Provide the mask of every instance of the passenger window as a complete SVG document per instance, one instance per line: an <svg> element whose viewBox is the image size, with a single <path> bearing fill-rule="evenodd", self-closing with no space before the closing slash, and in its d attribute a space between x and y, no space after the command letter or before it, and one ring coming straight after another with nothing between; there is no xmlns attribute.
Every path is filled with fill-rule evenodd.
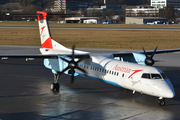
<svg viewBox="0 0 180 120"><path fill-rule="evenodd" d="M161 79L163 78L159 75L161 74L151 74L152 79Z"/></svg>
<svg viewBox="0 0 180 120"><path fill-rule="evenodd" d="M112 70L112 76L114 72Z"/></svg>
<svg viewBox="0 0 180 120"><path fill-rule="evenodd" d="M150 74L144 73L141 78L151 79L150 78Z"/></svg>
<svg viewBox="0 0 180 120"><path fill-rule="evenodd" d="M109 74L111 74L111 70L110 69Z"/></svg>

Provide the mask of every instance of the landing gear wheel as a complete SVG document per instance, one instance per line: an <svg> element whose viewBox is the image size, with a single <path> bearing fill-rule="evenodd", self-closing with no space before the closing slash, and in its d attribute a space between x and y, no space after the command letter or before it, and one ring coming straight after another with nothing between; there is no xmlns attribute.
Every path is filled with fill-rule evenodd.
<svg viewBox="0 0 180 120"><path fill-rule="evenodd" d="M166 103L164 99L159 99L159 101L158 102L160 106L164 106Z"/></svg>
<svg viewBox="0 0 180 120"><path fill-rule="evenodd" d="M59 83L52 83L51 86L50 86L52 91L59 91L60 86Z"/></svg>

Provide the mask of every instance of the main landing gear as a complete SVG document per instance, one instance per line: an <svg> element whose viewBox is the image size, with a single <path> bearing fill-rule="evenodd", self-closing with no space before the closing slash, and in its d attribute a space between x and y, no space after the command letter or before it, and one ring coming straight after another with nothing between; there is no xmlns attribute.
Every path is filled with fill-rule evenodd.
<svg viewBox="0 0 180 120"><path fill-rule="evenodd" d="M58 92L60 88L60 86L58 82L59 74L54 74L54 81L51 85L51 90L55 92Z"/></svg>
<svg viewBox="0 0 180 120"><path fill-rule="evenodd" d="M159 98L158 103L160 106L164 106L166 103L164 98Z"/></svg>

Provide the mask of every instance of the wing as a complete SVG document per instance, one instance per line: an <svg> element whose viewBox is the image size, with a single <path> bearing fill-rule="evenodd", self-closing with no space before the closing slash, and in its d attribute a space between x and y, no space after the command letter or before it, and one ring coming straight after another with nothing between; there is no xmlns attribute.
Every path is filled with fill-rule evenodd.
<svg viewBox="0 0 180 120"><path fill-rule="evenodd" d="M63 55L59 54L50 54L46 55L38 54L1 54L0 57L3 61L3 59L16 58L32 58L37 59L52 58L58 58L58 56L63 56L72 57L72 55L68 54L61 54ZM89 54L77 54L73 57L78 58L80 58L86 55L88 57L90 57Z"/></svg>
<svg viewBox="0 0 180 120"><path fill-rule="evenodd" d="M148 51L146 52L143 47L143 50L145 51L141 52L127 52L115 53L113 54L114 58L114 59L121 60L134 63L145 65L151 66L156 62L158 61L153 59L154 54L158 54L167 53L176 52L180 51L180 49L173 49L159 50L155 50L158 48L156 47L157 48L153 51Z"/></svg>
<svg viewBox="0 0 180 120"><path fill-rule="evenodd" d="M144 54L143 50L142 52L128 52L122 53L124 52L120 53L113 53L113 56L116 57L120 57L131 56L134 54L132 53ZM180 49L166 49L164 50L157 50L155 53L156 54L169 53L175 52L179 52L180 50ZM147 51L146 53L149 55L153 54L154 52L155 51Z"/></svg>

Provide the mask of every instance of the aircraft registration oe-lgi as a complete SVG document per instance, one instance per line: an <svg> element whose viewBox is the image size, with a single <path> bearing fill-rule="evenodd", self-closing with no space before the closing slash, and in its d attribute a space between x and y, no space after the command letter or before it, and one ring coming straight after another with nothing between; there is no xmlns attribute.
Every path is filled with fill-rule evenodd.
<svg viewBox="0 0 180 120"><path fill-rule="evenodd" d="M143 47L143 52L135 52L137 53L129 52L112 53L102 54L92 54L88 52L76 50L73 45L72 49L67 48L53 40L51 37L48 24L46 19L49 13L41 11L37 11L38 21L42 48L39 49L42 54L28 55L0 55L1 59L16 58L27 58L25 59L34 58L40 58L44 59L44 66L50 69L54 75L54 80L51 86L51 91L59 91L60 87L58 80L59 76L64 73L71 75L71 83L75 82L74 81L74 76L81 76L90 78L108 83L114 85L128 89L133 91L133 95L136 91L138 92L149 95L158 97L160 99L158 101L159 105L164 106L166 102L165 103L165 98L172 98L176 95L173 87L170 81L163 72L159 69L151 66L156 62L153 59L154 54L174 52L180 51L180 49L159 50L155 49L154 51L150 51L146 52Z"/></svg>

